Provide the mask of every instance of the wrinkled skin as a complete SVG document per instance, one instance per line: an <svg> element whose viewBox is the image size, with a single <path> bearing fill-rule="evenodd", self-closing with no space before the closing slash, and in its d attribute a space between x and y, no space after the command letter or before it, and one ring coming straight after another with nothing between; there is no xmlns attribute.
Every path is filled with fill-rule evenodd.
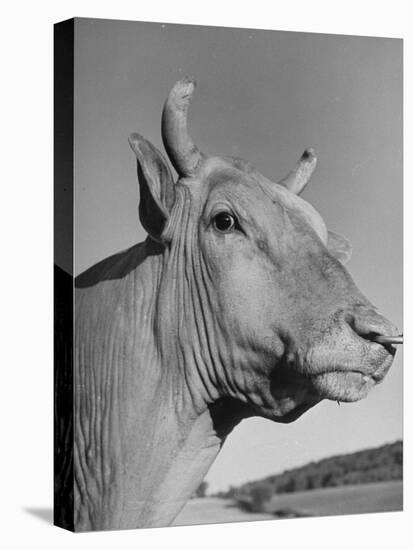
<svg viewBox="0 0 413 550"><path fill-rule="evenodd" d="M375 335L396 335L396 329L362 296L342 263L348 258L346 240L329 232L313 207L282 185L271 182L241 159L198 156L190 167L194 170L174 183L167 163L159 152L142 137L134 134L129 141L137 157L140 192L140 221L149 234L147 241L98 263L77 278L75 379L74 530L112 529L167 525L173 520L204 477L229 433L242 419L256 414L278 422L291 422L323 399L354 401L363 398L374 385L383 379L393 360L395 348L374 342Z"/></svg>

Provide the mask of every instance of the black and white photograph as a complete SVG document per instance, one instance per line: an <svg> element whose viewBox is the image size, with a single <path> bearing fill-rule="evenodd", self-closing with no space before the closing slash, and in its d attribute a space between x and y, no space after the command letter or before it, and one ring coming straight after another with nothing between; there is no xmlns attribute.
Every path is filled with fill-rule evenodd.
<svg viewBox="0 0 413 550"><path fill-rule="evenodd" d="M173 24L77 18L55 25L55 293L55 525L76 531L110 530L401 511L403 507L402 356L402 40L396 39ZM73 101L73 119L67 113Z"/></svg>
<svg viewBox="0 0 413 550"><path fill-rule="evenodd" d="M412 524L410 302L411 232L411 33L408 5L403 0L332 3L325 0L277 2L195 2L81 0L33 3L22 0L3 9L2 56L2 244L1 435L1 548L113 549L196 550L270 548L338 550L406 548Z"/></svg>

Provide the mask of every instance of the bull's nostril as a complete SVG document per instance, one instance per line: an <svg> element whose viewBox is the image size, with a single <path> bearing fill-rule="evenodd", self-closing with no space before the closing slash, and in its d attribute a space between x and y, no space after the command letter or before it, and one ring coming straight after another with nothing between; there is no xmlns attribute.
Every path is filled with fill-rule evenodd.
<svg viewBox="0 0 413 550"><path fill-rule="evenodd" d="M375 342L379 335L377 332L373 332L363 333L362 334L356 331L356 332L366 340L370 341Z"/></svg>
<svg viewBox="0 0 413 550"><path fill-rule="evenodd" d="M373 310L369 309L369 310L359 314L347 313L345 319L348 324L357 335L365 340L381 344L385 346L403 343L403 337L393 325L385 318Z"/></svg>
<svg viewBox="0 0 413 550"><path fill-rule="evenodd" d="M355 318L353 314L349 313L345 313L344 317L344 321L351 327L353 331L357 332L355 326Z"/></svg>

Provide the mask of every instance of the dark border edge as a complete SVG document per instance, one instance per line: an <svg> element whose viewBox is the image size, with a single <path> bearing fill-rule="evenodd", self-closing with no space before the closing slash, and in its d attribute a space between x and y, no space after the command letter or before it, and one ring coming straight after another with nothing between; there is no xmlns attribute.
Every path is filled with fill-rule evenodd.
<svg viewBox="0 0 413 550"><path fill-rule="evenodd" d="M73 286L73 223L74 175L73 171L74 149L74 19L70 19L54 25L54 505L53 524L74 532L73 465L73 445L74 441L73 414Z"/></svg>

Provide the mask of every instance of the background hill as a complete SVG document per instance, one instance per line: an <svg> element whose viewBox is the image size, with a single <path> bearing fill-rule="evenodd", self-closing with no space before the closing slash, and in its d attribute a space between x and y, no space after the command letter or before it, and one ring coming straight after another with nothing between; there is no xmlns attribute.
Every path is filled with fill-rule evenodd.
<svg viewBox="0 0 413 550"><path fill-rule="evenodd" d="M315 462L255 481L249 482L238 487L231 487L227 492L220 492L216 496L234 499L240 501L266 501L276 494L299 492L323 488L402 480L403 474L403 442L399 440L393 443L349 454L345 454L331 457Z"/></svg>

